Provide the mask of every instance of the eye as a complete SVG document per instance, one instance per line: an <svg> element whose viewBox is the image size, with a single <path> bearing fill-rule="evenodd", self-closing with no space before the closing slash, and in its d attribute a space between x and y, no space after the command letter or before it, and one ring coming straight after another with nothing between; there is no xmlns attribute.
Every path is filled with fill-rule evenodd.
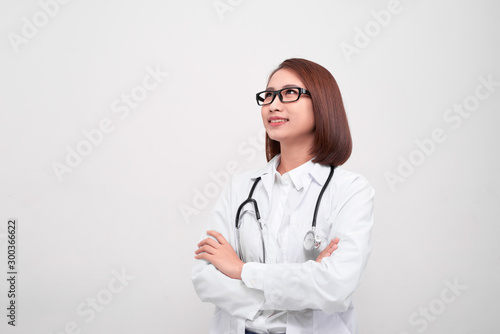
<svg viewBox="0 0 500 334"><path fill-rule="evenodd" d="M284 91L284 95L290 96L297 95L298 93L297 89L287 89Z"/></svg>
<svg viewBox="0 0 500 334"><path fill-rule="evenodd" d="M268 98L272 97L273 93L274 92L268 91L267 91L263 93L264 97L264 98Z"/></svg>

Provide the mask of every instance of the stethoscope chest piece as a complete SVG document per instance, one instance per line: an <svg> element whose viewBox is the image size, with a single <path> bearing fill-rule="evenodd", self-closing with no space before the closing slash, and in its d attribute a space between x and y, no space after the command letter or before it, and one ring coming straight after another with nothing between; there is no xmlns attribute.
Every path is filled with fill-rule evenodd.
<svg viewBox="0 0 500 334"><path fill-rule="evenodd" d="M315 232L314 228L307 232L304 238L303 244L305 250L309 251L313 249L318 249L321 245L321 238Z"/></svg>

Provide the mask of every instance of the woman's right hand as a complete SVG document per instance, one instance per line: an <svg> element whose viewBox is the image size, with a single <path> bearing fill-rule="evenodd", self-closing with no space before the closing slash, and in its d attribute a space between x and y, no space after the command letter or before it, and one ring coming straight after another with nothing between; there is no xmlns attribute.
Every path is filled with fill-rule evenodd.
<svg viewBox="0 0 500 334"><path fill-rule="evenodd" d="M332 253L338 248L339 238L334 238L330 243L319 255L316 260L316 262L320 263L323 258L331 256Z"/></svg>

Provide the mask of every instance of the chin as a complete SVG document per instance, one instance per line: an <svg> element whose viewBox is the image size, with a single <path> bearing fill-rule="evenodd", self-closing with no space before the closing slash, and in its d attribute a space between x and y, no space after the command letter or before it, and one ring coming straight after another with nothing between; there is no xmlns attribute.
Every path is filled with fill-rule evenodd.
<svg viewBox="0 0 500 334"><path fill-rule="evenodd" d="M272 132L270 135L269 130L267 133L270 139L271 139L278 142L283 142L281 141L286 140L286 136L273 135Z"/></svg>

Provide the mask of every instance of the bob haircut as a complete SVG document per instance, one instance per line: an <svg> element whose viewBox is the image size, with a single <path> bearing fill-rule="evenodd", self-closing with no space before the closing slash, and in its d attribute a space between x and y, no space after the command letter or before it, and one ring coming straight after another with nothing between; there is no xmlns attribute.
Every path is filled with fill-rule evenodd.
<svg viewBox="0 0 500 334"><path fill-rule="evenodd" d="M309 60L297 58L292 58L284 61L270 74L268 82L275 73L282 69L287 69L295 73L304 84L306 89L310 92L315 120L315 130L314 145L311 152L315 156L313 162L325 165L341 165L347 161L351 154L352 150L352 141L349 127L340 91L336 81L330 72L322 66ZM279 142L271 139L266 132L266 157L268 161L281 152Z"/></svg>

